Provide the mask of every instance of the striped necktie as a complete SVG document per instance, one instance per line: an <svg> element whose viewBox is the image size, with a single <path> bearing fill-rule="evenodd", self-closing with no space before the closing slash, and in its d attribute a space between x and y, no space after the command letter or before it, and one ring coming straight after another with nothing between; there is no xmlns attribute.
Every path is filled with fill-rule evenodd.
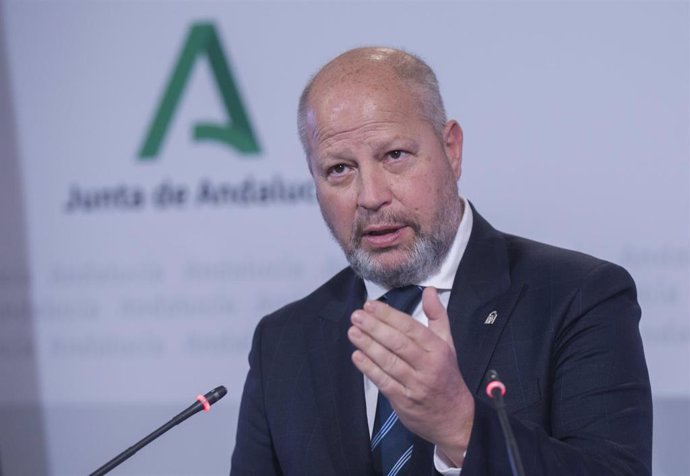
<svg viewBox="0 0 690 476"><path fill-rule="evenodd" d="M387 398L379 391L371 445L375 469L377 473L386 476L403 476L407 473L413 450L413 434L403 426ZM384 295L380 300L405 313L411 314L421 299L422 288L414 285L393 289Z"/></svg>

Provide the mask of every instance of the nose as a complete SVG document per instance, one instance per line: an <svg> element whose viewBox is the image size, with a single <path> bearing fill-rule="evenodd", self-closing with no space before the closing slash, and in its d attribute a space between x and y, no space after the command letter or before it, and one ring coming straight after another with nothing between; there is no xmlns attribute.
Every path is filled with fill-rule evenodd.
<svg viewBox="0 0 690 476"><path fill-rule="evenodd" d="M385 171L376 166L364 168L361 166L358 177L359 185L357 205L362 208L372 211L375 211L390 203L392 199L392 194L390 186L390 178Z"/></svg>

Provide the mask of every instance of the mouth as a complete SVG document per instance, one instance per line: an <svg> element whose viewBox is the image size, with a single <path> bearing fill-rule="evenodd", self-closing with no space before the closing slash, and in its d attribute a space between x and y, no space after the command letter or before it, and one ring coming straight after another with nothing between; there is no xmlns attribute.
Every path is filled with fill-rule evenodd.
<svg viewBox="0 0 690 476"><path fill-rule="evenodd" d="M370 248L379 249L389 248L400 243L405 229L409 227L405 225L373 225L365 228L361 235L361 241Z"/></svg>
<svg viewBox="0 0 690 476"><path fill-rule="evenodd" d="M369 236L379 236L384 235L389 233L393 233L400 229L404 227L404 225L376 225L372 226L368 226L363 232L362 235L364 236L368 235Z"/></svg>

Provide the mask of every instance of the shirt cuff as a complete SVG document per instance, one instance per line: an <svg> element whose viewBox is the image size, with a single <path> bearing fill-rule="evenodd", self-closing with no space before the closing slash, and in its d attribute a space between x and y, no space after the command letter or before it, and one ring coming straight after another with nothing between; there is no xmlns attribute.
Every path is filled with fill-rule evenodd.
<svg viewBox="0 0 690 476"><path fill-rule="evenodd" d="M438 453L436 445L434 448L434 466L437 472L445 476L459 476L461 472L462 468L459 468L451 466L452 463L440 454ZM466 455L466 451L463 455L463 459Z"/></svg>

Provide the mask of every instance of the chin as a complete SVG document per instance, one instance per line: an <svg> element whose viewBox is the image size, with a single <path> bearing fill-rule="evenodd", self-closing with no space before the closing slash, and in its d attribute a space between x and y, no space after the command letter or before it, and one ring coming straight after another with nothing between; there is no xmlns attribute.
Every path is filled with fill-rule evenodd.
<svg viewBox="0 0 690 476"><path fill-rule="evenodd" d="M392 250L375 252L360 250L347 255L347 258L355 272L364 279L372 281L384 286L392 288L410 284L416 279L415 267L408 253L401 250ZM407 282L411 277L413 281ZM413 271L411 276L409 271Z"/></svg>
<svg viewBox="0 0 690 476"><path fill-rule="evenodd" d="M410 260L409 251L396 248L386 248L388 249L374 250L362 250L362 254L366 257L371 266L383 270L392 271L399 267L407 265Z"/></svg>

